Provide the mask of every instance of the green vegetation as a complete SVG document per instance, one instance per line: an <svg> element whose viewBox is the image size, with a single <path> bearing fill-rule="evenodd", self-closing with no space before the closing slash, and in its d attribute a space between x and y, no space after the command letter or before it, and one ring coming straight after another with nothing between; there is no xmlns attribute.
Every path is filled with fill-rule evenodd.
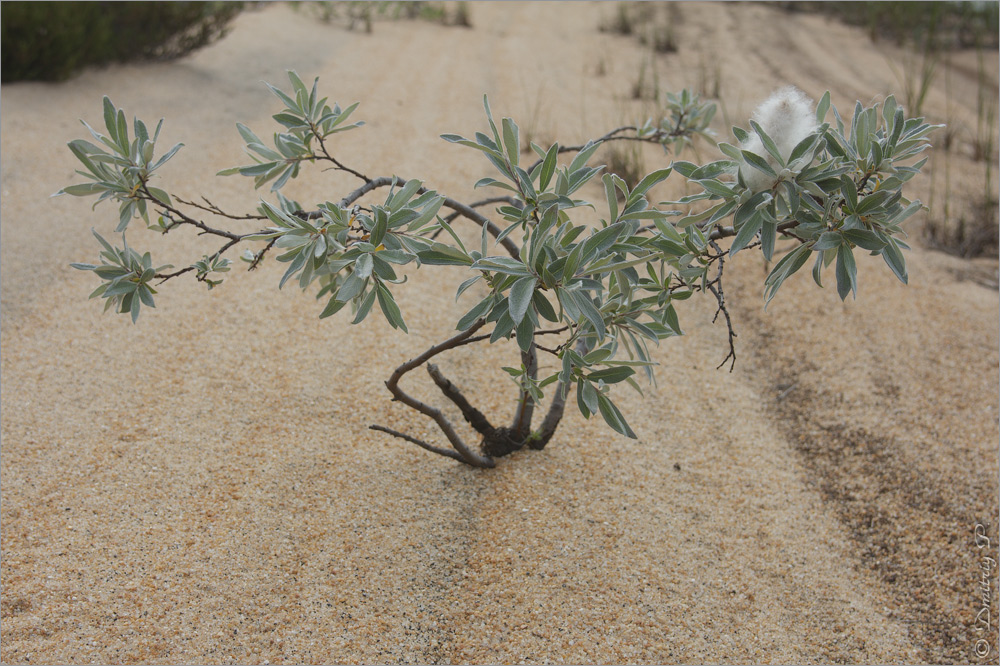
<svg viewBox="0 0 1000 666"><path fill-rule="evenodd" d="M2 27L2 82L26 80L55 81L68 79L86 66L140 60L173 59L206 45L224 34L230 22L242 9L243 2L4 2L0 16Z"/></svg>
<svg viewBox="0 0 1000 666"><path fill-rule="evenodd" d="M943 49L997 46L1000 21L997 2L958 2L937 0L927 2L915 1L896 2L794 1L777 3L786 10L824 13L849 24L865 27L873 41L889 40L899 44L908 44Z"/></svg>
<svg viewBox="0 0 1000 666"><path fill-rule="evenodd" d="M472 27L471 17L467 3L463 1L457 2L450 10L444 3L407 0L399 1L391 0L343 0L345 1L293 2L294 6L309 12L316 16L325 23L342 23L350 31L361 25L367 33L372 33L375 20L423 20L444 25L463 27Z"/></svg>
<svg viewBox="0 0 1000 666"><path fill-rule="evenodd" d="M676 26L679 16L678 8L671 3L643 2L616 2L610 4L614 6L614 11L610 18L605 19L599 27L600 31L626 36L636 36L641 44L652 47L653 52L664 54L678 51L676 32Z"/></svg>

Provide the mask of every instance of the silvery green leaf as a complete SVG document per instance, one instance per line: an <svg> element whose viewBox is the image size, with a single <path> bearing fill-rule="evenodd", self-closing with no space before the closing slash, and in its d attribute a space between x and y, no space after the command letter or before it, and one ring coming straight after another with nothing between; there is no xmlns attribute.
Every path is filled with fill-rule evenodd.
<svg viewBox="0 0 1000 666"><path fill-rule="evenodd" d="M900 250L898 242L894 239L890 238L888 243L882 250L882 256L886 263L901 282L908 283L908 277L905 262L905 258Z"/></svg>
<svg viewBox="0 0 1000 666"><path fill-rule="evenodd" d="M471 267L476 270L482 270L502 273L507 275L522 276L528 276L532 274L523 263L515 259L508 257L497 256L495 257L486 257L472 263Z"/></svg>
<svg viewBox="0 0 1000 666"><path fill-rule="evenodd" d="M482 275L477 275L462 282L459 287L456 294L456 302L461 295L465 291L475 283L484 278Z"/></svg>
<svg viewBox="0 0 1000 666"><path fill-rule="evenodd" d="M350 273L341 286L337 294L337 299L343 301L350 301L360 294L363 290L366 284L367 280L359 277L356 273Z"/></svg>
<svg viewBox="0 0 1000 666"><path fill-rule="evenodd" d="M823 124L831 105L831 99L830 92L826 91L818 103L816 110L816 119L819 124Z"/></svg>
<svg viewBox="0 0 1000 666"><path fill-rule="evenodd" d="M599 392L597 395L599 410L605 421L616 431L632 439L638 438L627 423L623 415L610 399Z"/></svg>
<svg viewBox="0 0 1000 666"><path fill-rule="evenodd" d="M116 229L116 232L122 232L126 229L134 214L135 208L133 201L124 201L120 207L120 211L119 224Z"/></svg>
<svg viewBox="0 0 1000 666"><path fill-rule="evenodd" d="M149 307L156 307L152 296L151 290L145 285L139 285L137 292L142 303Z"/></svg>
<svg viewBox="0 0 1000 666"><path fill-rule="evenodd" d="M512 166L517 166L520 152L519 133L516 123L510 118L505 118L502 120L503 138L507 156Z"/></svg>
<svg viewBox="0 0 1000 666"><path fill-rule="evenodd" d="M752 128L761 140L765 149L778 164L780 166L784 166L784 161L778 149L773 140L757 122L751 119L749 122Z"/></svg>
<svg viewBox="0 0 1000 666"><path fill-rule="evenodd" d="M98 183L91 183L87 183L68 186L62 189L53 196L68 194L74 196L85 196L98 193L105 189Z"/></svg>
<svg viewBox="0 0 1000 666"><path fill-rule="evenodd" d="M175 145L152 166L150 167L150 171L154 171L164 164L176 154L184 145L183 143L179 143Z"/></svg>
<svg viewBox="0 0 1000 666"><path fill-rule="evenodd" d="M598 412L598 392L590 383L585 380L581 380L577 382L577 401L578 407L585 418L588 418L594 413Z"/></svg>
<svg viewBox="0 0 1000 666"><path fill-rule="evenodd" d="M553 144L546 154L541 166L541 170L539 176L539 190L542 191L546 190L555 171L557 160L558 148L558 144Z"/></svg>
<svg viewBox="0 0 1000 666"><path fill-rule="evenodd" d="M364 320L372 309L377 293L377 289L371 289L368 293L362 300L360 305L357 310L354 318L351 323L353 324L357 324Z"/></svg>
<svg viewBox="0 0 1000 666"><path fill-rule="evenodd" d="M822 134L818 133L814 133L801 140L793 149L788 160L789 167L794 167L796 162L803 158L813 150L819 143L822 139ZM801 168L805 165L798 165L797 168Z"/></svg>
<svg viewBox="0 0 1000 666"><path fill-rule="evenodd" d="M777 174L764 158L752 152L744 150L741 153L746 163L751 166L759 170L772 178L776 178Z"/></svg>
<svg viewBox="0 0 1000 666"><path fill-rule="evenodd" d="M619 222L610 225L595 233L584 242L581 254L581 264L588 264L595 256L603 253L615 243L623 232L629 228L625 222Z"/></svg>
<svg viewBox="0 0 1000 666"><path fill-rule="evenodd" d="M812 275L815 282L821 289L823 287L821 277L823 265L823 253L821 252L817 254L812 271Z"/></svg>
<svg viewBox="0 0 1000 666"><path fill-rule="evenodd" d="M844 231L843 237L850 242L866 250L874 252L881 252L886 244L872 231L865 229L854 229Z"/></svg>
<svg viewBox="0 0 1000 666"><path fill-rule="evenodd" d="M254 177L257 176L265 175L272 171L279 166L279 162L267 162L263 163L236 168L236 172L242 175ZM229 175L230 170L224 170L218 174L221 175Z"/></svg>
<svg viewBox="0 0 1000 666"><path fill-rule="evenodd" d="M771 260L773 255L775 242L776 238L777 226L776 222L767 220L762 223L760 234L762 254L767 261Z"/></svg>
<svg viewBox="0 0 1000 666"><path fill-rule="evenodd" d="M720 181L713 179L698 180L696 182L711 194L727 198L735 196L736 192L732 189Z"/></svg>
<svg viewBox="0 0 1000 666"><path fill-rule="evenodd" d="M535 290L532 297L532 302L539 315L549 321L555 323L559 321L558 315L553 307L542 291Z"/></svg>
<svg viewBox="0 0 1000 666"><path fill-rule="evenodd" d="M473 259L457 248L440 243L436 243L429 249L416 252L417 256L421 263L429 265L459 265L468 266L473 265Z"/></svg>
<svg viewBox="0 0 1000 666"><path fill-rule="evenodd" d="M150 195L152 195L158 202L170 205L171 201L170 197L168 193L161 189L149 186L151 187L147 188Z"/></svg>
<svg viewBox="0 0 1000 666"><path fill-rule="evenodd" d="M813 248L816 252L839 247L842 243L841 233L829 231L821 234L817 241L813 244Z"/></svg>
<svg viewBox="0 0 1000 666"><path fill-rule="evenodd" d="M386 206L390 211L394 212L402 207L405 203L409 201L420 188L422 184L419 180L413 179L406 182L400 190L387 199Z"/></svg>
<svg viewBox="0 0 1000 666"><path fill-rule="evenodd" d="M335 297L331 297L327 305L318 317L321 319L331 316L347 305L347 302L343 301L338 301Z"/></svg>
<svg viewBox="0 0 1000 666"><path fill-rule="evenodd" d="M765 280L765 302L769 303L773 298L784 281L802 267L812 252L808 245L803 244L779 260Z"/></svg>
<svg viewBox="0 0 1000 666"><path fill-rule="evenodd" d="M509 295L509 312L512 319L516 324L520 324L526 313L531 303L534 290L537 281L534 276L519 278L511 287Z"/></svg>
<svg viewBox="0 0 1000 666"><path fill-rule="evenodd" d="M583 317L590 323L598 337L598 341L603 341L606 336L606 331L603 317L588 295L581 291L568 291L567 293L573 300Z"/></svg>
<svg viewBox="0 0 1000 666"><path fill-rule="evenodd" d="M492 294L481 301L468 312L464 315L460 319L456 327L457 330L462 331L467 330L476 321L484 316L493 304L493 296Z"/></svg>
<svg viewBox="0 0 1000 666"><path fill-rule="evenodd" d="M730 248L730 255L734 255L747 246L754 239L761 228L763 223L763 217L760 213L755 213L740 226Z"/></svg>
<svg viewBox="0 0 1000 666"><path fill-rule="evenodd" d="M528 352L533 341L534 333L534 325L530 316L525 316L516 325L515 330L516 340L520 350L525 353Z"/></svg>
<svg viewBox="0 0 1000 666"><path fill-rule="evenodd" d="M515 187L491 177L485 177L474 183L474 190L485 186L495 187L516 193L518 193L518 191Z"/></svg>
<svg viewBox="0 0 1000 666"><path fill-rule="evenodd" d="M371 254L367 253L363 253L356 261L354 267L354 274L360 279L366 279L371 275L373 268L374 262Z"/></svg>
<svg viewBox="0 0 1000 666"><path fill-rule="evenodd" d="M514 329L515 325L508 312L506 310L496 322L495 326L490 338L491 345L499 340L507 338Z"/></svg>
<svg viewBox="0 0 1000 666"><path fill-rule="evenodd" d="M277 97L285 104L288 109L301 115L304 114L304 110L300 108L296 101L294 100L285 93L276 87L270 84L265 82L265 84L271 91Z"/></svg>
<svg viewBox="0 0 1000 666"><path fill-rule="evenodd" d="M581 170L586 164L602 143L598 142L589 141L577 154L567 169L571 173Z"/></svg>
<svg viewBox="0 0 1000 666"><path fill-rule="evenodd" d="M858 205L858 195L855 183L851 178L846 175L842 175L840 180L841 182L841 190L845 197L845 208L850 213L856 212Z"/></svg>
<svg viewBox="0 0 1000 666"><path fill-rule="evenodd" d="M397 275L391 265L387 262L383 260L384 251L380 251L372 255L374 273L384 282L389 282L396 283L398 279Z"/></svg>
<svg viewBox="0 0 1000 666"><path fill-rule="evenodd" d="M408 333L408 331L398 306L392 296L390 291L379 282L376 282L376 287L377 297L381 308L387 320L393 328L398 328Z"/></svg>
<svg viewBox="0 0 1000 666"><path fill-rule="evenodd" d="M853 253L848 245L842 245L837 252L836 271L838 293L842 300L846 299L847 295L853 292L856 296L857 285L856 266Z"/></svg>
<svg viewBox="0 0 1000 666"><path fill-rule="evenodd" d="M602 381L606 384L612 384L624 381L636 373L633 368L625 366L614 366L589 373L587 377L588 381L593 382Z"/></svg>
<svg viewBox="0 0 1000 666"><path fill-rule="evenodd" d="M389 218L381 208L375 208L375 223L371 231L369 241L374 247L380 245L387 231Z"/></svg>
<svg viewBox="0 0 1000 666"><path fill-rule="evenodd" d="M641 180L632 191L628 198L628 202L632 202L644 196L652 187L666 179L670 174L672 170L669 166L666 168L657 170L650 173Z"/></svg>

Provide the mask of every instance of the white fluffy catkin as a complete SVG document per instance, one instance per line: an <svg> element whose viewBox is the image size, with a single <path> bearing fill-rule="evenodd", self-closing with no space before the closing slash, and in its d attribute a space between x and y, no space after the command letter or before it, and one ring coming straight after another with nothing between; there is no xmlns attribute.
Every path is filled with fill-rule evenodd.
<svg viewBox="0 0 1000 666"><path fill-rule="evenodd" d="M817 124L812 107L812 101L801 91L793 86L789 86L776 91L755 110L752 117L775 143L783 160L787 160L795 146L816 129ZM749 189L754 192L768 189L774 185L774 180L759 170L746 164L741 164L740 171ZM768 153L757 133L752 131L746 142L740 145L741 149L761 155L776 172L780 170L772 156Z"/></svg>

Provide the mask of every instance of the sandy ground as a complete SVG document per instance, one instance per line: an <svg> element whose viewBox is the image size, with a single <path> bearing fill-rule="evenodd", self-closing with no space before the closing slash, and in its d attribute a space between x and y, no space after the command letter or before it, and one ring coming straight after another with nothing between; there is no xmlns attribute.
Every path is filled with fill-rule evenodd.
<svg viewBox="0 0 1000 666"><path fill-rule="evenodd" d="M389 400L382 383L394 367L443 337L472 300L455 303L446 267L414 276L400 299L412 333L403 337L376 320L352 329L344 318L316 322L319 306L309 294L275 288L281 268L272 261L253 275L237 269L220 289L174 280L135 327L86 300L94 281L67 264L97 257L90 229L112 233L114 212L52 193L76 179L66 142L84 135L78 117L99 124L102 94L149 122L166 117L162 143L187 143L162 174L170 191L190 199L204 193L226 209L246 211L257 198L243 178L213 179L216 170L244 162L236 121L267 134L276 104L260 81L280 82L291 67L343 104L359 100L367 127L337 141L337 156L370 174L417 176L459 200L475 198L471 185L488 170L477 154L437 139L442 132L472 133L482 128L481 94L489 93L496 115L514 115L537 140L578 141L634 120L645 108L628 94L644 60L670 90L717 79L730 121L738 124L772 88L792 82L816 97L829 87L842 110L900 88L887 62L900 52L872 45L861 31L760 5L678 4L679 53L652 59L635 40L596 31L613 8L595 4L472 4L472 30L415 22L378 23L372 35L346 31L280 5L244 14L226 39L179 62L92 70L67 83L4 85L0 99L2 134L2 657L3 663L403 663L981 662L974 653L982 555L974 540L978 522L997 543L998 303L995 262L967 262L917 247L909 255L910 285L900 285L879 261L861 261L859 299L844 303L799 275L764 312L760 287L767 267L750 252L731 262L728 294L740 336L735 372L714 370L725 355L725 332L705 300L681 312L687 335L659 348L659 385L620 403L640 437L629 441L573 411L545 452L519 452L489 471L473 470L366 429L374 421L433 438L431 424ZM960 53L927 99L930 118L963 127L948 165L955 208L982 182L982 167L966 157L975 125L975 55ZM511 361L511 349L499 346L453 353L442 367L489 414L511 411L511 384L488 369ZM159 239L137 229L128 238L163 261L182 264L216 248L179 232ZM287 189L304 203L336 199L355 184L343 175L315 172ZM920 197L943 185L940 160L914 185ZM413 392L437 400L416 378ZM665 161L651 148L647 168ZM996 576L989 587L996 619Z"/></svg>

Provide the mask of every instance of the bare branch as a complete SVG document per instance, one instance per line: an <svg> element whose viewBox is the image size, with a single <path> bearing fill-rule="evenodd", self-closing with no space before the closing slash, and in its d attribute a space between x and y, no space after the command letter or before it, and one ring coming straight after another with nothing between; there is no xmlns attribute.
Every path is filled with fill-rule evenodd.
<svg viewBox="0 0 1000 666"><path fill-rule="evenodd" d="M430 348L420 355L396 368L385 384L395 399L420 412L434 420L465 463L475 467L495 467L492 457L478 454L467 446L441 411L418 400L403 391L398 384L403 375L426 362L434 356L444 351L463 345L486 323L484 319L480 319L468 329Z"/></svg>
<svg viewBox="0 0 1000 666"><path fill-rule="evenodd" d="M444 376L436 364L427 364L427 371L442 393L458 407L466 421L478 432L485 436L490 434L495 428L481 412L472 406L456 386Z"/></svg>

